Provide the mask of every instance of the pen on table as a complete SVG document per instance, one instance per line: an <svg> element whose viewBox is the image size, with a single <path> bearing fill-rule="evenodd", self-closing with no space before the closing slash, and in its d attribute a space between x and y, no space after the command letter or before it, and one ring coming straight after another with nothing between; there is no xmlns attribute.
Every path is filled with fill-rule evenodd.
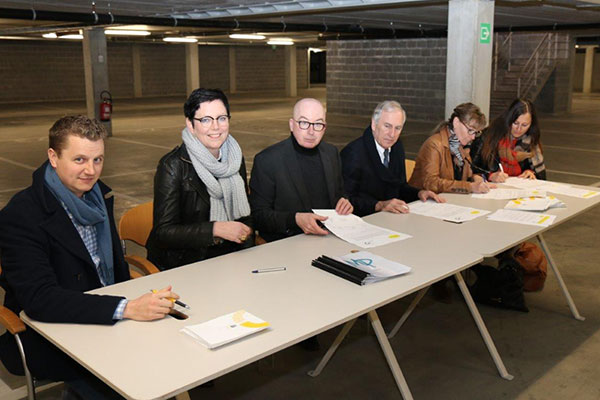
<svg viewBox="0 0 600 400"><path fill-rule="evenodd" d="M252 270L252 273L260 273L273 272L282 271L286 271L286 267L274 267L272 268L268 268Z"/></svg>
<svg viewBox="0 0 600 400"><path fill-rule="evenodd" d="M170 297L166 299L168 299L178 305L187 309L191 309L191 307L184 303L180 301ZM157 293L158 291L154 289L149 290L153 293Z"/></svg>

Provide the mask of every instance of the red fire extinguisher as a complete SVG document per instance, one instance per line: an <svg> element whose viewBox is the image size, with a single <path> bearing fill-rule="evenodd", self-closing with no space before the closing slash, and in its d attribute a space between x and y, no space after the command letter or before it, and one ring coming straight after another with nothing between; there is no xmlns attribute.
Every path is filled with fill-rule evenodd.
<svg viewBox="0 0 600 400"><path fill-rule="evenodd" d="M100 105L99 116L101 121L110 121L111 117L112 109L112 97L109 91L102 91L100 95L102 101L101 101Z"/></svg>

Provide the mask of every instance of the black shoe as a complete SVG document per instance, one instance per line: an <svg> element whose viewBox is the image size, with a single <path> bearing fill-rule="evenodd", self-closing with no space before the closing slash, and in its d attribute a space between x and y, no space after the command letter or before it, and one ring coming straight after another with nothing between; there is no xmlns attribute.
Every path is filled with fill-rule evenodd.
<svg viewBox="0 0 600 400"><path fill-rule="evenodd" d="M300 342L299 344L304 350L313 352L316 351L320 350L320 345L316 335Z"/></svg>

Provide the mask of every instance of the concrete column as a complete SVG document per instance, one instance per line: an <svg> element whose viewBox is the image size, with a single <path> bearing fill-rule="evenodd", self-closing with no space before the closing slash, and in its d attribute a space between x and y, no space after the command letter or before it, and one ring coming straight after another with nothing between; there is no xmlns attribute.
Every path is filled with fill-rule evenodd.
<svg viewBox="0 0 600 400"><path fill-rule="evenodd" d="M199 70L198 47L197 43L186 43L186 80L187 94L189 95L194 90L200 87Z"/></svg>
<svg viewBox="0 0 600 400"><path fill-rule="evenodd" d="M583 93L591 93L592 86L593 66L595 47L597 46L585 46L586 51L585 54L584 70L583 79Z"/></svg>
<svg viewBox="0 0 600 400"><path fill-rule="evenodd" d="M106 39L103 28L83 29L83 52L87 115L91 118L95 118L99 120L99 109L101 101L101 92L109 89ZM111 121L102 121L108 132L109 136L112 136L112 130Z"/></svg>
<svg viewBox="0 0 600 400"><path fill-rule="evenodd" d="M311 87L311 56L312 52L308 49L307 50L307 88L310 89Z"/></svg>
<svg viewBox="0 0 600 400"><path fill-rule="evenodd" d="M480 107L487 117L489 117L492 62L494 2L493 0L449 0L446 79L446 98L445 111L446 119L450 116L454 107L460 103L472 102Z"/></svg>
<svg viewBox="0 0 600 400"><path fill-rule="evenodd" d="M141 55L140 46L137 44L132 44L132 55L133 77L133 83L134 97L137 98L142 97L142 84L141 61Z"/></svg>
<svg viewBox="0 0 600 400"><path fill-rule="evenodd" d="M229 49L229 92L233 94L237 92L237 79L236 56L236 52L234 46L230 46Z"/></svg>
<svg viewBox="0 0 600 400"><path fill-rule="evenodd" d="M297 97L297 77L296 73L297 69L296 63L297 58L296 53L296 46L285 46L285 93L287 97Z"/></svg>

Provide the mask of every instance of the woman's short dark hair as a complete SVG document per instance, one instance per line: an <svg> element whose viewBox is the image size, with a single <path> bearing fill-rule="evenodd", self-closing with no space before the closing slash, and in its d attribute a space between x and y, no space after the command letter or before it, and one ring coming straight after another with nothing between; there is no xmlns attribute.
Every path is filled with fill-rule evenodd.
<svg viewBox="0 0 600 400"><path fill-rule="evenodd" d="M527 132L531 139L531 146L537 146L540 142L540 131L535 108L532 102L526 99L516 98L506 110L491 123L484 136L481 152L482 159L489 164L494 162L493 158L499 142L504 138L508 138L511 133L512 124L522 115L529 113L531 116L531 124Z"/></svg>
<svg viewBox="0 0 600 400"><path fill-rule="evenodd" d="M184 105L184 116L193 124L196 111L197 111L202 103L207 102L211 102L219 99L225 106L228 116L230 116L230 110L228 100L225 94L219 89L212 89L198 88L191 93Z"/></svg>
<svg viewBox="0 0 600 400"><path fill-rule="evenodd" d="M87 139L91 141L104 140L109 136L106 129L100 122L95 119L91 119L83 115L78 115L74 116L65 116L56 121L49 131L49 148L51 148L60 156L62 150L64 149L68 136L72 135Z"/></svg>

